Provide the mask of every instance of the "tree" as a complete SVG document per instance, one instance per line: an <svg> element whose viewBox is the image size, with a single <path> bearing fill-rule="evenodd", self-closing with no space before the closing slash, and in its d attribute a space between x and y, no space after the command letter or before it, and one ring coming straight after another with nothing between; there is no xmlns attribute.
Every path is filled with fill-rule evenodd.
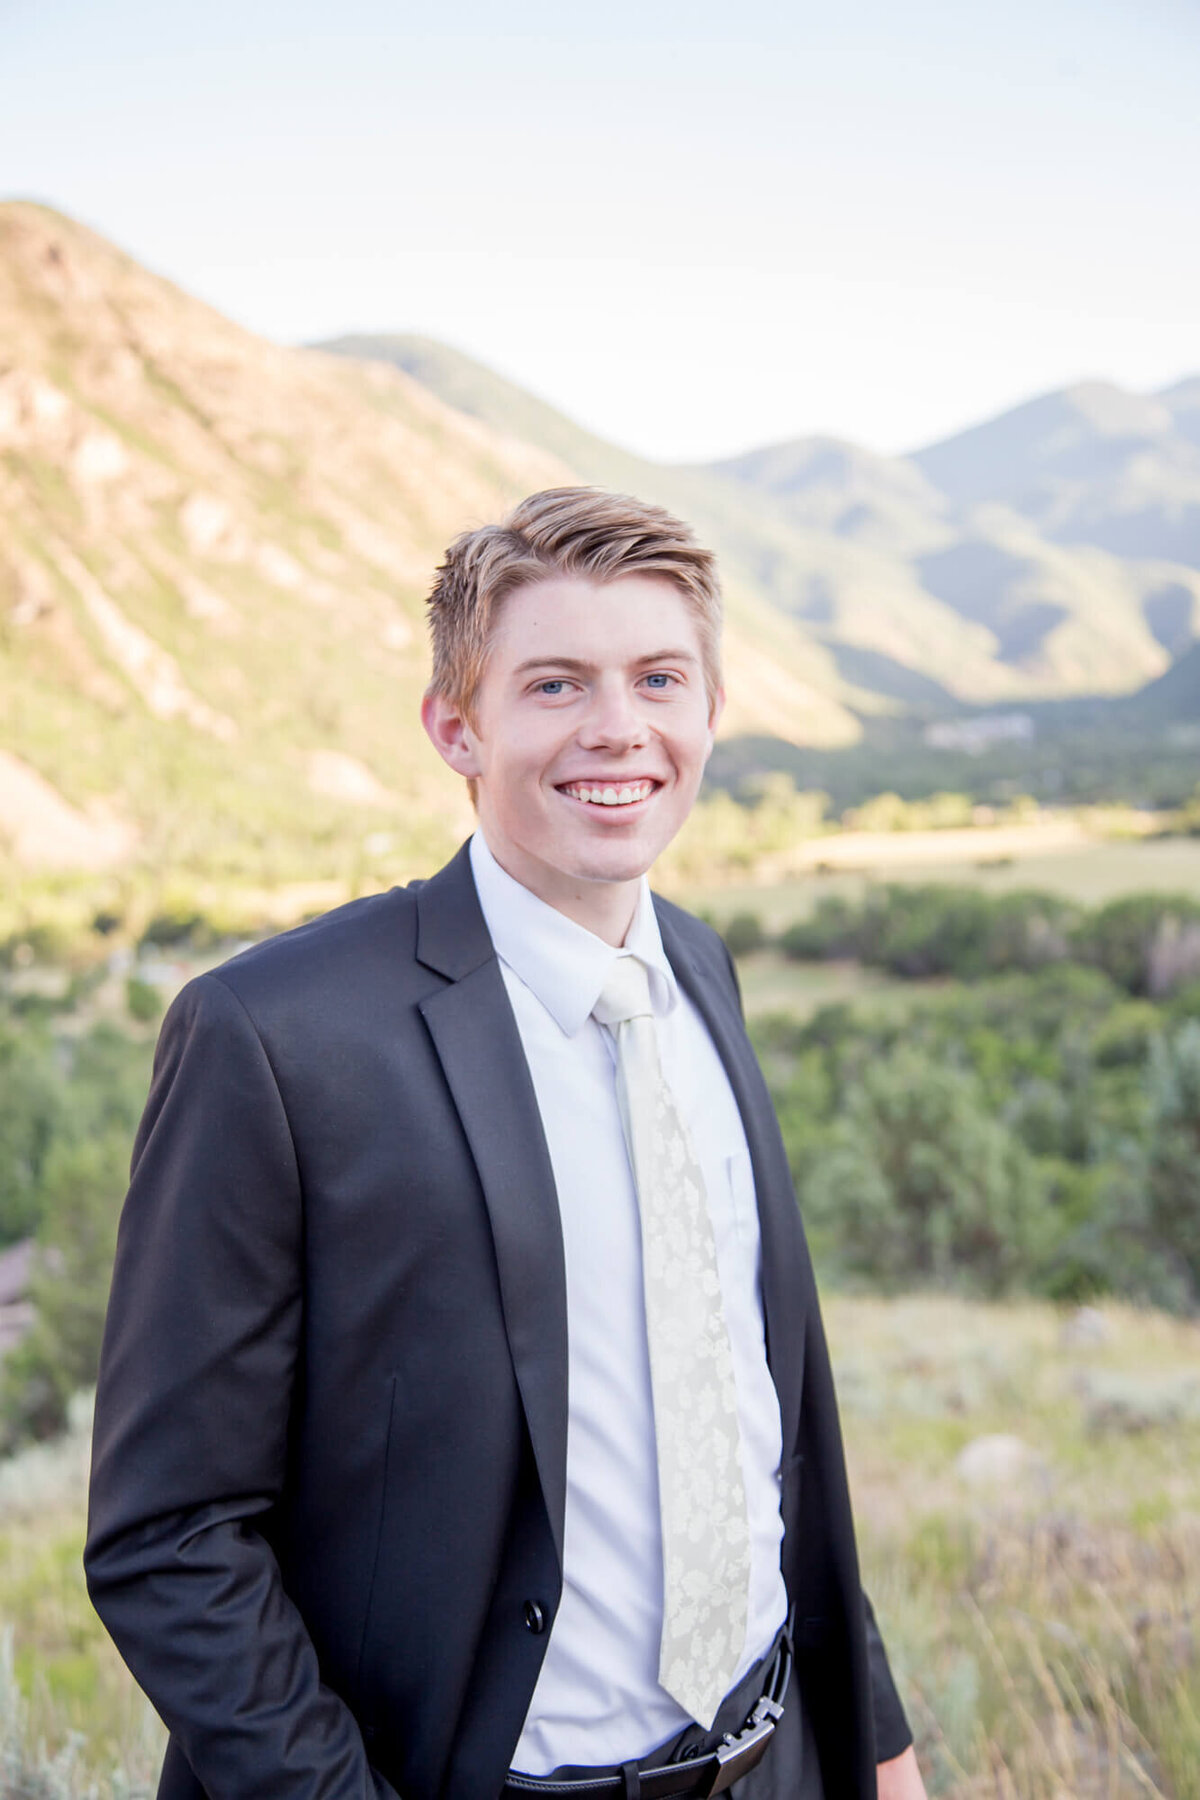
<svg viewBox="0 0 1200 1800"><path fill-rule="evenodd" d="M43 1030L30 1024L0 1019L0 1244L13 1242L31 1233L36 1227L39 1207L38 1190L44 1163L56 1136L63 1129L64 1115L61 1074L55 1065L53 1046Z"/></svg>
<svg viewBox="0 0 1200 1800"><path fill-rule="evenodd" d="M127 1182L129 1143L127 1133L113 1129L89 1142L60 1144L51 1151L43 1176L37 1258L31 1288L37 1314L28 1335L6 1359L0 1374L0 1410L10 1444L25 1436L46 1437L64 1428L71 1394L95 1382L121 1202Z"/></svg>
<svg viewBox="0 0 1200 1800"><path fill-rule="evenodd" d="M749 954L763 947L765 935L761 919L758 914L750 911L741 911L732 915L721 929L721 935L731 955L738 957Z"/></svg>
<svg viewBox="0 0 1200 1800"><path fill-rule="evenodd" d="M1112 901L1086 917L1074 930L1075 954L1098 965L1133 995L1158 997L1200 975L1200 902L1189 895L1134 894Z"/></svg>
<svg viewBox="0 0 1200 1800"><path fill-rule="evenodd" d="M1112 1228L1117 1241L1125 1243L1124 1282L1160 1303L1193 1312L1200 1309L1200 1021L1192 1020L1156 1040L1151 1048L1146 1077L1146 1128L1140 1142L1129 1147L1122 1178L1115 1186Z"/></svg>
<svg viewBox="0 0 1200 1800"><path fill-rule="evenodd" d="M801 1200L816 1229L836 1245L836 1258L848 1273L867 1276L889 1287L933 1281L995 1293L1008 1289L1034 1267L1049 1226L1043 1179L1036 1163L1013 1134L988 1111L977 1081L968 1071L938 1063L919 1050L901 1046L892 1056L866 1065L833 1126L826 1150L813 1161Z"/></svg>

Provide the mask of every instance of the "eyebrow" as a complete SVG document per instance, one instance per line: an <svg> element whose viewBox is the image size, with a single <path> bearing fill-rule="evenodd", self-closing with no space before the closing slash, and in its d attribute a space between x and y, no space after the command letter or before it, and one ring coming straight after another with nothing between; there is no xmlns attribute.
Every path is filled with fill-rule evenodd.
<svg viewBox="0 0 1200 1800"><path fill-rule="evenodd" d="M544 668L553 668L578 673L584 673L597 666L582 659L550 654L529 659L516 666L514 673L521 674ZM699 663L699 658L691 651L680 648L665 648L633 659L633 666L640 667L661 663L682 662L695 665Z"/></svg>

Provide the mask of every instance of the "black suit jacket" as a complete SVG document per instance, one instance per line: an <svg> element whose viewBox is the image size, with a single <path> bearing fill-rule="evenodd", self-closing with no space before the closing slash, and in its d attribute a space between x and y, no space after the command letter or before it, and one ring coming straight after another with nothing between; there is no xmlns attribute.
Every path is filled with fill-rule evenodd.
<svg viewBox="0 0 1200 1800"><path fill-rule="evenodd" d="M185 987L165 1021L122 1220L98 1390L86 1565L93 1602L172 1734L159 1792L163 1800L364 1800L488 1800L500 1791L545 1651L546 1630L560 1596L567 1425L567 1331L563 1253L554 1184L529 1072L464 852L429 882L360 901L250 951ZM709 1026L743 1115L759 1195L769 1356L784 1423L785 1577L797 1609L800 1659L830 1796L873 1796L875 1754L897 1754L909 1736L860 1587L833 1392L808 1255L772 1107L743 1029L732 968L720 939L686 914L657 903L665 951Z"/></svg>

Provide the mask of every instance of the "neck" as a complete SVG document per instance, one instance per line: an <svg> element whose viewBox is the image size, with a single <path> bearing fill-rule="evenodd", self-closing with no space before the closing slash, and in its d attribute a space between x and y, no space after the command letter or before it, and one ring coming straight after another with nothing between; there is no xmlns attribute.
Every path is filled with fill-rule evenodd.
<svg viewBox="0 0 1200 1800"><path fill-rule="evenodd" d="M640 882L629 884L580 884L573 890L557 898L542 897L572 920L612 946L619 947L624 944L636 913L640 890Z"/></svg>
<svg viewBox="0 0 1200 1800"><path fill-rule="evenodd" d="M623 946L635 916L641 892L641 876L623 881L584 880L525 857L504 841L498 845L485 833L485 840L494 859L506 873L548 905L614 947Z"/></svg>

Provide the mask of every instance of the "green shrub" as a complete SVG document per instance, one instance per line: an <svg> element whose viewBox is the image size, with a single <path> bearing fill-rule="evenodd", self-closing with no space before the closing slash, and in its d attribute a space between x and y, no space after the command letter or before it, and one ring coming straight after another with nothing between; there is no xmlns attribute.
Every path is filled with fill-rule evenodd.
<svg viewBox="0 0 1200 1800"><path fill-rule="evenodd" d="M1105 1068L1146 1064L1152 1043L1163 1030L1163 1018L1159 1008L1144 1000L1127 1000L1113 1009L1094 1034L1092 1041L1092 1053L1098 1067Z"/></svg>
<svg viewBox="0 0 1200 1800"><path fill-rule="evenodd" d="M1189 1021L1152 1042L1146 1075L1144 1132L1138 1141L1127 1145L1120 1173L1111 1186L1108 1226L1114 1243L1121 1248L1116 1285L1178 1310L1200 1311L1200 1021Z"/></svg>
<svg viewBox="0 0 1200 1800"><path fill-rule="evenodd" d="M1174 1022L1182 1022L1188 1019L1200 1019L1200 979L1183 985L1171 996L1167 1009L1168 1018Z"/></svg>
<svg viewBox="0 0 1200 1800"><path fill-rule="evenodd" d="M0 1020L0 1244L13 1242L35 1230L39 1214L39 1186L43 1167L52 1145L66 1127L66 1106L60 1069L56 1065L53 1041L39 1021Z"/></svg>
<svg viewBox="0 0 1200 1800"><path fill-rule="evenodd" d="M995 972L1012 969L1031 970L1064 961L1069 955L1072 933L1080 914L1078 906L1062 897L1033 890L1017 890L990 897L987 950L988 968Z"/></svg>
<svg viewBox="0 0 1200 1800"><path fill-rule="evenodd" d="M780 948L796 960L854 956L904 977L954 976L967 981L1011 969L1033 970L1065 960L1069 953L1079 908L1054 895L1025 890L991 897L979 888L938 884L892 884L869 891L859 903L838 895L823 895L809 917L796 922L781 935Z"/></svg>
<svg viewBox="0 0 1200 1800"><path fill-rule="evenodd" d="M58 1146L51 1153L43 1179L42 1220L38 1236L38 1256L30 1286L37 1313L31 1330L0 1366L0 1414L9 1444L31 1437L44 1438L65 1428L72 1393L95 1382L121 1202L127 1184L129 1145L125 1132L112 1130L85 1143Z"/></svg>
<svg viewBox="0 0 1200 1800"><path fill-rule="evenodd" d="M0 966L11 968L36 964L57 965L68 960L74 947L74 940L70 931L60 922L51 918L30 923L0 941Z"/></svg>
<svg viewBox="0 0 1200 1800"><path fill-rule="evenodd" d="M1135 996L1160 997L1200 977L1200 902L1188 895L1136 894L1116 899L1079 920L1072 935L1075 956L1103 968L1118 984Z"/></svg>
<svg viewBox="0 0 1200 1800"><path fill-rule="evenodd" d="M765 934L760 917L751 911L742 911L733 915L721 929L721 935L731 955L736 957L749 954L761 948L765 941Z"/></svg>
<svg viewBox="0 0 1200 1800"><path fill-rule="evenodd" d="M1020 1286L1066 1301L1114 1291L1180 1310L1200 1310L1200 1049L1200 1020L1174 1022L1168 1008L1127 997L1101 969L1056 964L928 994L900 1011L829 1005L806 1021L776 1017L755 1027L814 1249L828 1272L885 1287L920 1279L991 1291Z"/></svg>
<svg viewBox="0 0 1200 1800"><path fill-rule="evenodd" d="M863 959L904 977L922 978L940 975L955 975L962 979L973 979L987 972L991 902L981 890L937 885L915 886L895 884L868 894L861 931Z"/></svg>
<svg viewBox="0 0 1200 1800"><path fill-rule="evenodd" d="M992 1115L972 1074L939 1064L917 1050L902 1046L891 1058L869 1062L842 1106L827 1148L813 1160L805 1187L805 1204L816 1226L835 1237L837 1262L847 1272L891 1288L931 1281L992 1293L1007 1291L1036 1265L1046 1230L1045 1184L1036 1163L1013 1133Z"/></svg>
<svg viewBox="0 0 1200 1800"><path fill-rule="evenodd" d="M150 918L140 939L141 945L162 948L190 945L203 938L205 930L205 922L202 914L194 911L159 912Z"/></svg>
<svg viewBox="0 0 1200 1800"><path fill-rule="evenodd" d="M862 909L841 895L821 895L810 917L789 925L780 938L779 946L785 956L795 960L819 960L856 956L860 951Z"/></svg>
<svg viewBox="0 0 1200 1800"><path fill-rule="evenodd" d="M159 989L153 984L145 981L136 976L130 976L126 982L126 1003L130 1017L139 1023L149 1023L159 1018L163 1010L162 999Z"/></svg>

